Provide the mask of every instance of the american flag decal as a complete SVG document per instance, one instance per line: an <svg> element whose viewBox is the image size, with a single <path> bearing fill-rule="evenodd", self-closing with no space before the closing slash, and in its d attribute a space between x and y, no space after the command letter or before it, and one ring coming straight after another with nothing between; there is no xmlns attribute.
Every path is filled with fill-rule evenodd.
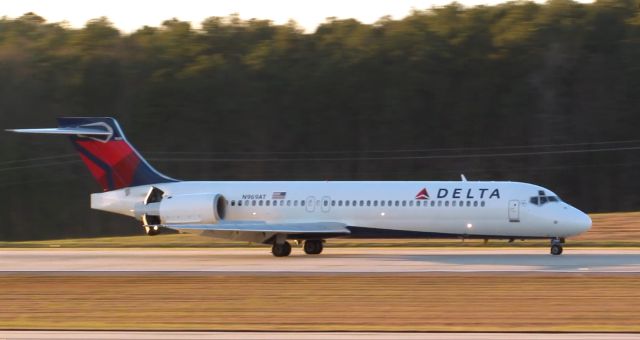
<svg viewBox="0 0 640 340"><path fill-rule="evenodd" d="M272 199L285 199L286 196L286 192L273 192Z"/></svg>

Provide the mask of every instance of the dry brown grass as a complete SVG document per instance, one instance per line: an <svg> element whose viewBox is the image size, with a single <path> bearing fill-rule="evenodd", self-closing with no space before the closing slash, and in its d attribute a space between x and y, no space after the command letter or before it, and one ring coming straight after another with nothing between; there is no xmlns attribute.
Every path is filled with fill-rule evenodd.
<svg viewBox="0 0 640 340"><path fill-rule="evenodd" d="M530 274L497 275L493 274L329 275L302 275L286 274L278 276L257 275L171 274L119 275L111 276L82 274L62 276L13 274L0 276L0 328L43 329L121 329L244 330L296 330L439 331L640 331L640 277L636 275Z"/></svg>
<svg viewBox="0 0 640 340"><path fill-rule="evenodd" d="M640 212L628 212L626 213L615 213L589 214L593 221L593 225L590 231L573 239L578 240L640 240Z"/></svg>

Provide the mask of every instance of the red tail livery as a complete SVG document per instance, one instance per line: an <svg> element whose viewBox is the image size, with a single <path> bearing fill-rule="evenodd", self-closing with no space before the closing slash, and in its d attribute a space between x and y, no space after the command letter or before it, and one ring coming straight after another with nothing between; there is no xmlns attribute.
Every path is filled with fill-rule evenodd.
<svg viewBox="0 0 640 340"><path fill-rule="evenodd" d="M90 171L105 191L135 186L161 183L174 182L175 180L163 175L150 166L131 145L126 139L120 127L114 118L104 117L97 118L79 117L65 117L58 119L59 127L48 129L22 129L12 130L18 132L54 134L65 134L70 136L72 142Z"/></svg>

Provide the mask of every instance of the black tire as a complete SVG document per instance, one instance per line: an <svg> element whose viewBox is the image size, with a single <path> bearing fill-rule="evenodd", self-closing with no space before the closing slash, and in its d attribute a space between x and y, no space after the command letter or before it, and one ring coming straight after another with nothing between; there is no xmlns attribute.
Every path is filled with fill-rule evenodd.
<svg viewBox="0 0 640 340"><path fill-rule="evenodd" d="M159 234L160 233L160 229L156 226L147 226L146 225L145 230L147 234L147 235L151 236L155 236Z"/></svg>
<svg viewBox="0 0 640 340"><path fill-rule="evenodd" d="M307 254L312 255L316 255L320 254L323 250L323 241L321 240L306 240L304 246L304 252Z"/></svg>
<svg viewBox="0 0 640 340"><path fill-rule="evenodd" d="M274 243L272 247L272 254L277 257L285 257L290 255L291 251L291 246L289 242L285 242L282 244L278 244Z"/></svg>
<svg viewBox="0 0 640 340"><path fill-rule="evenodd" d="M550 253L553 255L561 255L563 251L563 247L559 245L552 245L551 248Z"/></svg>

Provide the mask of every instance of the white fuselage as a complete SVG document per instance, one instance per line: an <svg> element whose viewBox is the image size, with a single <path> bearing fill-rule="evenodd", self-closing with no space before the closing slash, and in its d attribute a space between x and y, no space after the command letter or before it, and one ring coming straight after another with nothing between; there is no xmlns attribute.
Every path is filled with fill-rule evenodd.
<svg viewBox="0 0 640 340"><path fill-rule="evenodd" d="M460 181L237 181L218 181L208 182L186 181L171 183L162 183L154 186L163 191L166 197L206 193L217 194L224 198L224 210L221 215L222 221L259 221L269 223L337 222L347 225L352 231L351 237L455 237L478 238L562 238L582 233L591 227L591 219L579 210L557 199L554 193L540 186L516 182ZM136 210L149 192L150 186L139 186L92 195L92 208L137 217ZM188 211L189 223L198 223L200 217L211 211ZM220 237L229 238L229 235L219 234Z"/></svg>

